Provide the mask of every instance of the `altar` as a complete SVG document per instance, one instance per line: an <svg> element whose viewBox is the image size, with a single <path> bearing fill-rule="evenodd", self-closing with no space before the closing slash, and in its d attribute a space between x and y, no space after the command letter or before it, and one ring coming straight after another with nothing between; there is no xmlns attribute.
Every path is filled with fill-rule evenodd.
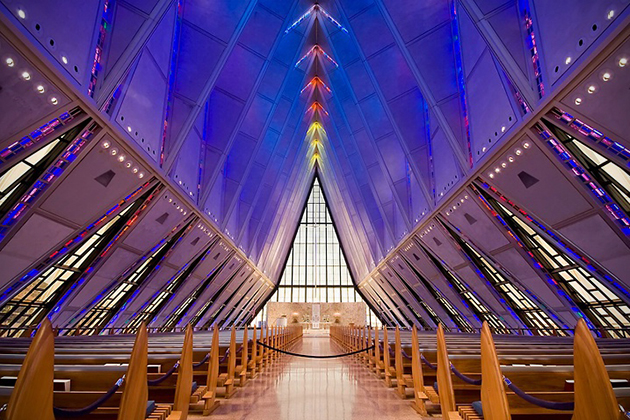
<svg viewBox="0 0 630 420"><path fill-rule="evenodd" d="M352 324L358 326L366 325L367 315L367 305L363 302L329 303L324 302L318 303L290 302L267 302L267 319L268 325L286 325L297 324L301 325L306 329L329 329L331 325L348 325Z"/></svg>

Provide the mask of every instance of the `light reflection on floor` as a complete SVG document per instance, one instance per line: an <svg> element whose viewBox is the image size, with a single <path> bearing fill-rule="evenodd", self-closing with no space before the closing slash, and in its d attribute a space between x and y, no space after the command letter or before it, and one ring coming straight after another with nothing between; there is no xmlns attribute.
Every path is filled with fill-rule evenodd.
<svg viewBox="0 0 630 420"><path fill-rule="evenodd" d="M410 400L402 400L395 394L394 390L385 388L383 381L379 380L353 357L317 360L290 356L284 356L269 369L238 391L231 400L221 400L221 406L207 418L223 420L232 419L288 420L342 420L346 419L375 420L399 419L404 420L421 420L420 416L412 409ZM291 350L298 353L320 355L342 353L341 348L332 342L324 332L312 332L306 334L301 342ZM192 415L188 417L197 420L205 417Z"/></svg>

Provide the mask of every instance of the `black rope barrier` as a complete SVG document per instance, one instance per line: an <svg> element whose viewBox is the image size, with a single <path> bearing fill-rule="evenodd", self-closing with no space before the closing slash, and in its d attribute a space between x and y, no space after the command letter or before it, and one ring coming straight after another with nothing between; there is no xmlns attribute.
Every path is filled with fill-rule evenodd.
<svg viewBox="0 0 630 420"><path fill-rule="evenodd" d="M450 366L450 367L453 373L454 374L463 381L469 384L474 385L479 385L483 384L481 379L476 380L469 377L458 371L455 367L451 361Z"/></svg>
<svg viewBox="0 0 630 420"><path fill-rule="evenodd" d="M431 369L435 371L437 370L437 365L435 364L433 364L426 359L424 355L421 354L421 359L424 364Z"/></svg>
<svg viewBox="0 0 630 420"><path fill-rule="evenodd" d="M541 399L530 395L513 384L509 379L504 376L503 379L509 389L513 391L517 395L521 398L530 403L540 407L549 409L553 410L568 411L573 411L575 407L575 402L555 402Z"/></svg>
<svg viewBox="0 0 630 420"><path fill-rule="evenodd" d="M210 357L210 353L207 353L201 361L197 363L193 363L193 369L201 366L208 361Z"/></svg>
<svg viewBox="0 0 630 420"><path fill-rule="evenodd" d="M271 350L275 351L292 356L308 358L323 359L336 358L349 356L363 352L368 351L376 347L373 345L366 348L347 353L336 355L307 355L290 352L283 350L278 349L267 345L261 342L257 342L262 346Z"/></svg>
<svg viewBox="0 0 630 420"><path fill-rule="evenodd" d="M154 380L149 380L147 381L149 386L154 386L158 385L167 379L174 374L174 373L178 368L181 362L177 361L172 368L167 371L163 376L158 378Z"/></svg>
<svg viewBox="0 0 630 420"><path fill-rule="evenodd" d="M53 412L55 416L64 417L79 417L84 416L89 414L101 406L115 394L125 381L125 375L117 380L115 384L105 394L89 405L83 408L77 409L66 409L55 407L53 407Z"/></svg>

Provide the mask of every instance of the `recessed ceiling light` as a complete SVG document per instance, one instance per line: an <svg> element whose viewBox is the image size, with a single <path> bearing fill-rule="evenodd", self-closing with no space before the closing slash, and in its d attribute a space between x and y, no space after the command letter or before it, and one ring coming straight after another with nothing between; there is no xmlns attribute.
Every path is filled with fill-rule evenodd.
<svg viewBox="0 0 630 420"><path fill-rule="evenodd" d="M10 57L8 58L7 58L5 62L6 62L6 63L9 67L13 67L15 63L13 59Z"/></svg>
<svg viewBox="0 0 630 420"><path fill-rule="evenodd" d="M105 149L108 149L110 146L111 145L109 141L104 141L101 146Z"/></svg>
<svg viewBox="0 0 630 420"><path fill-rule="evenodd" d="M596 91L596 87L595 85L591 85L587 88L587 92L590 94L594 93Z"/></svg>
<svg viewBox="0 0 630 420"><path fill-rule="evenodd" d="M516 155L520 155L522 154L522 150L520 149L516 149L515 152Z"/></svg>
<svg viewBox="0 0 630 420"><path fill-rule="evenodd" d="M501 128L501 132L505 132L506 128L507 127L503 126Z"/></svg>
<svg viewBox="0 0 630 420"><path fill-rule="evenodd" d="M144 173L142 172L141 171L138 175L139 178L143 178L144 177Z"/></svg>
<svg viewBox="0 0 630 420"><path fill-rule="evenodd" d="M118 161L120 162L124 162L126 158L126 156L121 154L120 156L119 154Z"/></svg>
<svg viewBox="0 0 630 420"><path fill-rule="evenodd" d="M500 173L501 169L498 167L497 166L494 170L495 173Z"/></svg>
<svg viewBox="0 0 630 420"><path fill-rule="evenodd" d="M62 56L61 58L63 63L66 64L68 64L68 60L66 56Z"/></svg>
<svg viewBox="0 0 630 420"><path fill-rule="evenodd" d="M582 99L579 97L574 100L575 105L580 105L582 103Z"/></svg>
<svg viewBox="0 0 630 420"><path fill-rule="evenodd" d="M45 89L43 85L38 85L36 89L37 89L37 90L40 94L45 92Z"/></svg>
<svg viewBox="0 0 630 420"><path fill-rule="evenodd" d="M514 162L514 160L515 160L513 156L509 156L508 159L509 162Z"/></svg>
<svg viewBox="0 0 630 420"><path fill-rule="evenodd" d="M30 81L31 76L29 72L25 71L21 74L21 75L23 79L28 81L29 79Z"/></svg>
<svg viewBox="0 0 630 420"><path fill-rule="evenodd" d="M494 174L493 173L489 173L488 175L490 178L494 178Z"/></svg>
<svg viewBox="0 0 630 420"><path fill-rule="evenodd" d="M115 156L118 152L119 151L115 148L112 148L110 152L112 156Z"/></svg>
<svg viewBox="0 0 630 420"><path fill-rule="evenodd" d="M530 143L528 142L524 142L523 144L523 148L527 149L528 148L530 147Z"/></svg>
<svg viewBox="0 0 630 420"><path fill-rule="evenodd" d="M615 10L611 9L607 14L607 19L610 20L615 16Z"/></svg>
<svg viewBox="0 0 630 420"><path fill-rule="evenodd" d="M566 65L570 64L572 59L571 58L570 56L566 58L565 63Z"/></svg>
<svg viewBox="0 0 630 420"><path fill-rule="evenodd" d="M134 174L138 172L139 169L136 167L135 166L132 170L132 171Z"/></svg>
<svg viewBox="0 0 630 420"><path fill-rule="evenodd" d="M507 163L506 162L502 162L501 165L504 169L505 168L507 167Z"/></svg>
<svg viewBox="0 0 630 420"><path fill-rule="evenodd" d="M56 97L52 97L50 100L53 105L57 105L58 103L58 99Z"/></svg>
<svg viewBox="0 0 630 420"><path fill-rule="evenodd" d="M611 76L612 75L608 72L607 72L602 75L602 80L605 81L605 82L610 80Z"/></svg>
<svg viewBox="0 0 630 420"><path fill-rule="evenodd" d="M18 9L17 12L18 17L22 19L24 19L26 18L26 14L24 10L20 9Z"/></svg>
<svg viewBox="0 0 630 420"><path fill-rule="evenodd" d="M619 61L618 63L619 67L625 67L627 65L628 61L629 60L625 57L622 57Z"/></svg>

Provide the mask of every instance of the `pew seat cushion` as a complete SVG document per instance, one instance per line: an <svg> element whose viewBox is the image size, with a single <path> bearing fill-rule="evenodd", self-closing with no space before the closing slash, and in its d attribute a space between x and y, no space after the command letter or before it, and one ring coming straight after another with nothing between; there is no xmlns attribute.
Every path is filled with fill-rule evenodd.
<svg viewBox="0 0 630 420"><path fill-rule="evenodd" d="M149 400L148 402L147 400L146 417L148 417L156 408L156 404L154 400Z"/></svg>
<svg viewBox="0 0 630 420"><path fill-rule="evenodd" d="M473 409L481 416L483 416L482 402L480 401L474 401L472 404Z"/></svg>

